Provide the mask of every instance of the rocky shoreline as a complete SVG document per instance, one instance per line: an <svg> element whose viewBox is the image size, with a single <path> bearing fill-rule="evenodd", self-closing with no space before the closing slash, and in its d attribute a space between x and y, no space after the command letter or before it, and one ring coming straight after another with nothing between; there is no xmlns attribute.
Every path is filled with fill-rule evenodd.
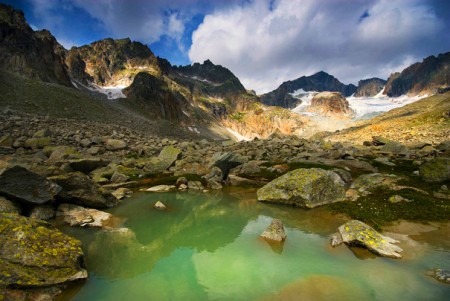
<svg viewBox="0 0 450 301"><path fill-rule="evenodd" d="M258 200L309 208L324 206L333 212L345 214L351 219L357 219L379 229L383 225L399 219L427 221L448 220L450 213L448 206L450 175L450 141L443 141L435 145L425 143L406 145L380 137L375 137L361 145L328 142L321 139L305 139L274 134L268 139L243 142L195 140L177 140L173 138L161 138L110 124L86 123L68 119L58 120L6 111L0 114L0 212L1 251L0 295L9 300L29 300L38 294L50 296L60 289L60 284L88 277L83 265L83 254L78 240L67 237L45 221L58 217L71 226L112 228L117 223L112 216L100 209L115 206L139 187L149 188L159 185L154 191L165 191L170 189L208 191L222 189L227 186L260 188L257 194ZM41 280L29 275L44 277L40 270L58 275ZM61 245L53 239L61 235ZM31 267L39 271L26 272ZM47 245L51 237L53 244Z"/></svg>

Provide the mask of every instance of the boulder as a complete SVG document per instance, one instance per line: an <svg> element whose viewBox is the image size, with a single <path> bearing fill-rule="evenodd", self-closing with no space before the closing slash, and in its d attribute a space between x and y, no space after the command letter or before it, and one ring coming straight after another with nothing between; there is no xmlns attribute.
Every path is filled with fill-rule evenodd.
<svg viewBox="0 0 450 301"><path fill-rule="evenodd" d="M24 147L26 148L35 149L45 148L43 147L48 146L51 144L51 138L49 137L44 137L42 138L31 138L27 139L24 143Z"/></svg>
<svg viewBox="0 0 450 301"><path fill-rule="evenodd" d="M127 188L122 187L117 189L113 192L112 191L112 195L118 199L119 200L120 200L126 197L130 197L132 195L133 191Z"/></svg>
<svg viewBox="0 0 450 301"><path fill-rule="evenodd" d="M147 173L155 174L160 173L166 170L171 166L172 166L177 159L181 152L181 150L170 145L163 148L160 153L157 157L153 157L145 164L144 169Z"/></svg>
<svg viewBox="0 0 450 301"><path fill-rule="evenodd" d="M198 190L203 190L204 188L203 184L201 183L203 182L197 181L189 181L188 183L188 187L189 189Z"/></svg>
<svg viewBox="0 0 450 301"><path fill-rule="evenodd" d="M389 141L383 145L380 149L380 151L386 153L401 154L405 154L409 153L409 149L404 145L399 142L395 141Z"/></svg>
<svg viewBox="0 0 450 301"><path fill-rule="evenodd" d="M106 160L99 158L82 158L84 159L69 160L69 165L73 171L79 171L83 173L88 174L93 171L97 169L108 165L110 162Z"/></svg>
<svg viewBox="0 0 450 301"><path fill-rule="evenodd" d="M421 178L426 182L436 183L443 182L450 179L450 158L440 157L442 158L435 158L425 163L420 166L419 171Z"/></svg>
<svg viewBox="0 0 450 301"><path fill-rule="evenodd" d="M45 204L43 205L41 205L33 207L30 212L30 218L35 218L43 220L49 220L55 217L56 212L52 205Z"/></svg>
<svg viewBox="0 0 450 301"><path fill-rule="evenodd" d="M108 139L106 142L106 149L110 151L113 151L125 149L127 147L127 143L125 141L117 139Z"/></svg>
<svg viewBox="0 0 450 301"><path fill-rule="evenodd" d="M246 162L246 160L240 155L235 153L229 152L222 154L217 154L212 157L210 167L216 166L217 167L221 169L223 175L222 180L226 180L231 169L232 169Z"/></svg>
<svg viewBox="0 0 450 301"><path fill-rule="evenodd" d="M389 237L382 235L371 227L358 220L352 220L338 227L338 232L332 241L333 247L343 242L350 246L354 246L363 247L376 254L382 256L394 258L399 258L403 257L398 253L404 251L399 247L393 244L399 242Z"/></svg>
<svg viewBox="0 0 450 301"><path fill-rule="evenodd" d="M58 208L57 212L57 216L62 216L64 221L71 226L78 226L85 227L83 226L94 227L104 227L110 223L113 216L109 213L94 209L90 209L75 205L71 204L61 204Z"/></svg>
<svg viewBox="0 0 450 301"><path fill-rule="evenodd" d="M32 172L21 166L13 166L0 171L0 194L8 197L14 200L17 200L25 204L29 204L33 205L42 204L54 200L55 196L61 191L61 187L53 182L44 177Z"/></svg>
<svg viewBox="0 0 450 301"><path fill-rule="evenodd" d="M117 204L118 200L111 195L103 196L95 183L86 175L80 172L75 172L52 177L50 179L62 187L62 189L58 195L58 199L67 203L77 204L77 205L95 208L104 208L111 207Z"/></svg>
<svg viewBox="0 0 450 301"><path fill-rule="evenodd" d="M111 180L111 182L114 183L123 183L127 182L130 178L126 175L118 172L116 172L112 175Z"/></svg>
<svg viewBox="0 0 450 301"><path fill-rule="evenodd" d="M165 210L166 208L166 207L161 201L157 201L155 205L154 206L156 209L161 210Z"/></svg>
<svg viewBox="0 0 450 301"><path fill-rule="evenodd" d="M78 154L77 150L75 148L68 146L57 146L55 147L48 147L44 148L44 151L47 155L49 157L47 161L50 163L54 163L65 159L72 155Z"/></svg>
<svg viewBox="0 0 450 301"><path fill-rule="evenodd" d="M265 239L268 240L272 241L281 242L285 240L287 236L285 232L285 230L282 221L278 219L273 219L271 223L266 229L260 236Z"/></svg>
<svg viewBox="0 0 450 301"><path fill-rule="evenodd" d="M270 202L293 205L306 208L313 208L322 205L344 200L345 196L345 184L336 172L324 170L319 168L303 169L304 168L291 171L267 184L257 191L257 195L258 201L265 202Z"/></svg>
<svg viewBox="0 0 450 301"><path fill-rule="evenodd" d="M147 189L144 191L155 192L167 192L176 188L176 186L172 185L156 185L158 186L154 186Z"/></svg>
<svg viewBox="0 0 450 301"><path fill-rule="evenodd" d="M28 218L13 214L0 214L0 286L9 286L17 288L22 288L48 286L67 282L87 278L88 274L84 266L84 256L81 247L81 242L57 230L50 227L46 222L35 219Z"/></svg>
<svg viewBox="0 0 450 301"><path fill-rule="evenodd" d="M10 213L21 214L22 210L22 209L20 205L1 196L0 197L0 213Z"/></svg>

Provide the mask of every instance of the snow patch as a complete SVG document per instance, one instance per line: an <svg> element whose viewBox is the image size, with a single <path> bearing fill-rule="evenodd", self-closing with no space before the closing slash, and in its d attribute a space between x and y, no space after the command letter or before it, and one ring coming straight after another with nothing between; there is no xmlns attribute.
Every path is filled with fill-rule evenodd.
<svg viewBox="0 0 450 301"><path fill-rule="evenodd" d="M312 113L307 111L307 108L311 105L311 101L313 97L319 93L320 92L314 91L306 91L302 89L299 89L289 94L296 98L301 100L301 104L291 110L294 112L302 115L311 116L315 116L318 114Z"/></svg>
<svg viewBox="0 0 450 301"><path fill-rule="evenodd" d="M122 91L126 86L127 85L107 86L102 87L90 82L88 88L93 91L101 93L106 95L108 99L115 99L126 98Z"/></svg>
<svg viewBox="0 0 450 301"><path fill-rule="evenodd" d="M228 132L229 132L239 141L250 141L250 139L229 128L226 128Z"/></svg>

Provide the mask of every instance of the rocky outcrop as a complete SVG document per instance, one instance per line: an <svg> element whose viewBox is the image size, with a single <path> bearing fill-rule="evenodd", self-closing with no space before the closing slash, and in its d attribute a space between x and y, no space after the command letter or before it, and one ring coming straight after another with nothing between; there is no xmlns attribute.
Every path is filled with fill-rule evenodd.
<svg viewBox="0 0 450 301"><path fill-rule="evenodd" d="M271 223L267 228L260 236L265 239L272 241L281 242L285 240L287 236L285 232L285 230L282 221L278 219L273 219Z"/></svg>
<svg viewBox="0 0 450 301"><path fill-rule="evenodd" d="M282 83L278 88L273 91L263 95L261 95L261 102L268 105L280 106L286 108L292 108L300 101L290 94L293 93L297 90L302 89L305 91L316 91L321 92L326 91L339 92L345 96L351 96L356 90L356 86L352 85L353 84L345 85L333 76L326 73L326 72L321 71L311 76L303 76L295 80Z"/></svg>
<svg viewBox="0 0 450 301"><path fill-rule="evenodd" d="M27 205L37 205L46 203L55 199L55 197L61 190L60 186L42 176L32 172L21 166L12 166L14 167L7 168L0 172L0 194Z"/></svg>
<svg viewBox="0 0 450 301"><path fill-rule="evenodd" d="M165 81L145 72L139 72L136 76L130 86L123 90L123 93L129 98L144 101L149 106L159 113L158 115L166 119L175 120L180 120L184 114L183 114L182 110L187 104L187 100L179 92L171 90Z"/></svg>
<svg viewBox="0 0 450 301"><path fill-rule="evenodd" d="M352 220L338 227L338 234L333 238L332 243L333 246L337 246L343 242L350 246L355 246L364 247L376 254L387 257L395 258L399 258L403 257L399 253L403 251L400 247L393 244L399 242L389 237L382 235L369 226L357 220Z"/></svg>
<svg viewBox="0 0 450 301"><path fill-rule="evenodd" d="M50 228L49 224L35 219L31 219L12 214L0 214L0 288L5 287L26 288L47 286L87 278L87 272L84 266L84 256L81 247L81 242L55 229Z"/></svg>
<svg viewBox="0 0 450 301"><path fill-rule="evenodd" d="M344 183L337 173L317 168L309 169L297 169L275 179L257 191L257 201L278 203L292 205L307 208L313 208L318 206L344 200L345 194Z"/></svg>
<svg viewBox="0 0 450 301"><path fill-rule="evenodd" d="M309 106L308 111L316 113L323 116L336 117L348 117L353 113L349 106L349 104L345 97L339 92L321 92L312 98L310 108Z"/></svg>
<svg viewBox="0 0 450 301"><path fill-rule="evenodd" d="M70 79L63 63L65 50L56 40L49 31L45 30L37 31L33 31L26 22L23 12L12 8L11 6L0 4L0 68L15 72L30 78L64 85L71 86Z"/></svg>
<svg viewBox="0 0 450 301"><path fill-rule="evenodd" d="M145 45L139 42L131 41L129 38L116 40L109 38L103 40L97 41L85 46L78 47L74 47L67 53L66 63L72 76L84 84L91 80L97 85L104 86L122 84L129 85L132 81L134 77L139 71L144 69L153 74L159 74L158 60L149 48Z"/></svg>
<svg viewBox="0 0 450 301"><path fill-rule="evenodd" d="M400 96L405 94L414 95L436 94L440 90L444 90L450 86L450 75L448 71L450 67L450 52L440 54L436 57L434 56L430 56L426 58L421 62L416 63L406 68L400 73L395 73L390 76L382 93L392 97Z"/></svg>
<svg viewBox="0 0 450 301"><path fill-rule="evenodd" d="M359 80L358 85L356 91L354 95L356 97L371 97L376 95L383 90L384 86L385 86L387 81L379 78L371 78L369 79Z"/></svg>

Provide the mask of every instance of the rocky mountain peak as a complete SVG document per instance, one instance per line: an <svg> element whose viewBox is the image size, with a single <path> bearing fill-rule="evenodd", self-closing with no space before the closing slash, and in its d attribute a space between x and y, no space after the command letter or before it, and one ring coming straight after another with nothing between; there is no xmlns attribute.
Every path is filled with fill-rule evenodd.
<svg viewBox="0 0 450 301"><path fill-rule="evenodd" d="M14 9L13 7L5 4L0 3L0 23L5 23L10 26L23 29L31 29L27 23L25 19L25 17L23 11Z"/></svg>
<svg viewBox="0 0 450 301"><path fill-rule="evenodd" d="M382 79L378 78L369 78L371 79L366 79L358 81L358 86L356 91L355 93L355 97L369 97L377 95L378 93L382 91L383 87L386 85L386 81Z"/></svg>

